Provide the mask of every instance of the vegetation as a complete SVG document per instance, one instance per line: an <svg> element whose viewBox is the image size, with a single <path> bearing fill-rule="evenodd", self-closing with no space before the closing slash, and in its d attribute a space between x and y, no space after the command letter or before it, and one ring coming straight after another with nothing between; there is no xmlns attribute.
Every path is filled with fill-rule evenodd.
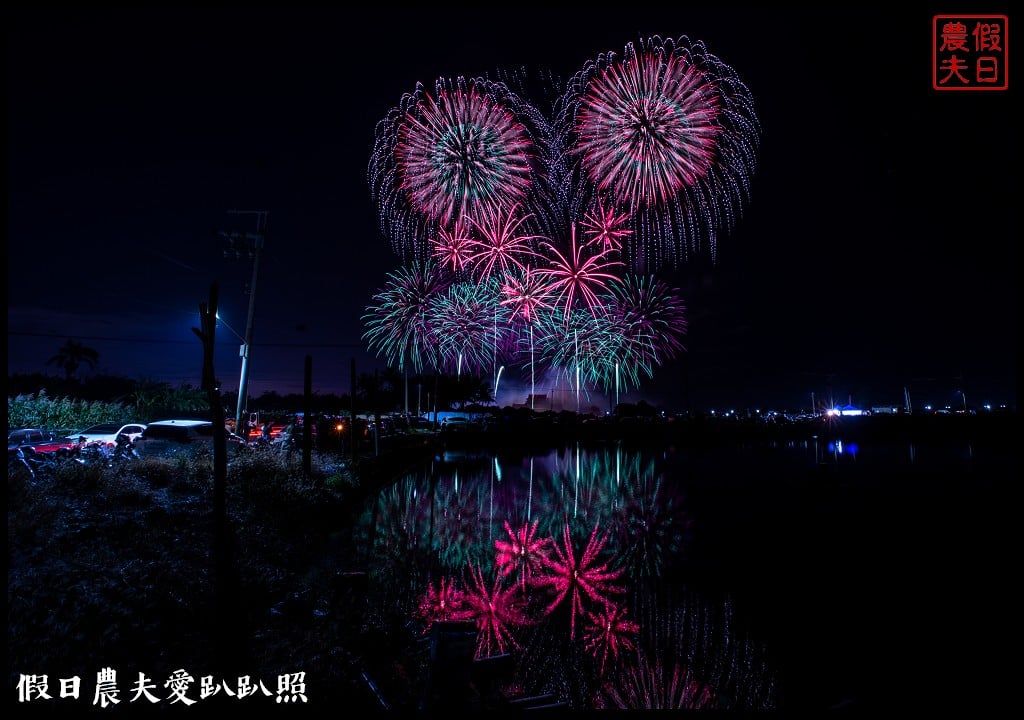
<svg viewBox="0 0 1024 720"><path fill-rule="evenodd" d="M343 529L352 525L353 497L358 494L357 482L347 467L331 456L315 455L310 474L303 473L300 456L266 451L246 454L229 463L226 502L230 535L228 555L233 583L219 587L214 569L213 475L210 455L179 459L145 458L112 468L68 462L46 478L8 471L8 663L16 683L18 673L47 673L52 680L78 675L89 688L102 667L120 667L126 677L142 670L159 685L175 670L183 667L197 678L217 672L219 642L231 638L235 677L254 672L273 691L278 673L304 672L351 695L361 628L346 620L359 615L351 607L359 599L346 584L346 573L358 560ZM218 625L217 603L229 603L230 628ZM323 698L324 687L309 689Z"/></svg>
<svg viewBox="0 0 1024 720"><path fill-rule="evenodd" d="M8 376L8 430L23 427L43 427L57 430L82 428L101 422L145 422L172 417L210 417L209 396L201 389L188 384L174 387L164 382L108 376L98 376L82 379L34 373ZM356 412L385 414L404 411L407 396L412 409L419 397L424 401L422 409L433 408L436 398L438 410L462 408L468 403L486 403L492 400L488 392L489 382L465 376L411 376L407 379L397 371L388 368L384 372L359 374L356 381ZM301 394L281 394L271 391L251 400L249 407L251 411L275 415L283 415L307 410L314 414L342 415L351 412L352 402L350 395L316 394L307 399ZM233 419L237 405L237 393L225 392L221 397L226 417Z"/></svg>

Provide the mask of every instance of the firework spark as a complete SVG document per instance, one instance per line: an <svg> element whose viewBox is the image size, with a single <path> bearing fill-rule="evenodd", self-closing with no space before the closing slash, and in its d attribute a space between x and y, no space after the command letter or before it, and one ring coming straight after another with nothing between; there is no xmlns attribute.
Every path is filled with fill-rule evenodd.
<svg viewBox="0 0 1024 720"><path fill-rule="evenodd" d="M688 327L684 304L676 291L672 290L662 281L652 276L627 276L611 284L611 297L607 303L609 321L605 329L607 344L605 350L618 365L629 369L627 376L635 381L641 372L649 378L653 376L653 368L674 358L685 350L682 341Z"/></svg>
<svg viewBox="0 0 1024 720"><path fill-rule="evenodd" d="M537 269L537 274L549 281L547 293L555 298L554 303L562 307L567 317L577 303L581 303L596 316L596 308L601 305L597 293L607 291L609 281L616 280L618 276L612 272L624 264L620 261L608 259L608 254L603 251L592 254L584 253L585 247L577 242L574 225L571 234L569 255L564 255L550 242L544 244L554 256L549 259L549 266Z"/></svg>
<svg viewBox="0 0 1024 720"><path fill-rule="evenodd" d="M450 230L443 226L438 229L437 238L430 238L433 254L442 268L446 269L458 276L468 269L473 253L473 246L472 239L468 233L461 218L457 218L452 224Z"/></svg>
<svg viewBox="0 0 1024 720"><path fill-rule="evenodd" d="M599 199L597 205L592 209L588 211L580 223L585 233L591 236L587 243L598 244L603 252L621 251L623 240L633 234L633 230L625 228L625 223L629 221L630 213L617 213L614 209L606 208L603 201Z"/></svg>
<svg viewBox="0 0 1024 720"><path fill-rule="evenodd" d="M479 373L493 365L495 348L507 347L508 321L509 310L500 304L498 282L495 278L480 283L466 282L454 283L436 297L427 312L427 318L433 331L433 337L439 356L440 367L461 373L465 370L472 373Z"/></svg>
<svg viewBox="0 0 1024 720"><path fill-rule="evenodd" d="M553 308L547 302L547 285L543 282L544 278L534 268L526 267L522 275L510 274L505 276L505 281L501 288L503 298L500 303L511 308L512 319L519 319L528 324L533 323L539 310Z"/></svg>
<svg viewBox="0 0 1024 720"><path fill-rule="evenodd" d="M424 621L424 633L429 632L431 625L436 622L465 620L471 617L466 605L466 593L458 587L446 577L442 577L436 585L431 583L420 598L414 613L415 617Z"/></svg>
<svg viewBox="0 0 1024 720"><path fill-rule="evenodd" d="M543 236L519 233L519 228L531 215L519 215L520 206L516 204L509 208L495 207L484 211L482 220L469 219L482 236L482 240L470 241L473 252L470 260L477 278L489 278L497 272L503 277L508 275L512 270L525 271L526 267L522 260L535 256L530 244L536 240L544 240Z"/></svg>

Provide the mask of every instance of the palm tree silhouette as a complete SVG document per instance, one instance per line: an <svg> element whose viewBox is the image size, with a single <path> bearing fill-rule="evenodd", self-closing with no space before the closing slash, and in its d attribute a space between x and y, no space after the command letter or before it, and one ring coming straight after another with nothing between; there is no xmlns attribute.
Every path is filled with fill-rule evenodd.
<svg viewBox="0 0 1024 720"><path fill-rule="evenodd" d="M66 379L70 381L83 363L87 364L91 368L95 368L100 354L95 350L73 340L69 339L58 351L54 356L47 360L46 365L55 365L64 371Z"/></svg>

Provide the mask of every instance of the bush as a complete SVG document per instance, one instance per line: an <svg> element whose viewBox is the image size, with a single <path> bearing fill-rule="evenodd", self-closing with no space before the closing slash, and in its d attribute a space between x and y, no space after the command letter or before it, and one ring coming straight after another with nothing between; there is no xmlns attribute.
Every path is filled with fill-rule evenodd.
<svg viewBox="0 0 1024 720"><path fill-rule="evenodd" d="M68 432L104 422L141 422L137 418L135 409L118 402L108 402L77 400L67 397L50 398L43 390L34 395L18 395L14 397L8 397L8 430L25 427L35 427L66 430Z"/></svg>

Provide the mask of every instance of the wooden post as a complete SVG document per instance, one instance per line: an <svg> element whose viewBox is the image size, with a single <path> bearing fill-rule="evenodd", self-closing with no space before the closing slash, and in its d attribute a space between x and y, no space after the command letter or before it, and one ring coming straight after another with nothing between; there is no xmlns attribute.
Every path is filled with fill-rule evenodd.
<svg viewBox="0 0 1024 720"><path fill-rule="evenodd" d="M355 357L351 358L351 370L350 411L350 433L351 461L354 466L357 454L356 447L358 441L356 437L356 370Z"/></svg>
<svg viewBox="0 0 1024 720"><path fill-rule="evenodd" d="M216 660L222 673L229 674L238 670L235 660L245 656L245 636L238 622L237 607L240 582L232 553L226 514L226 475L227 433L223 406L214 368L215 335L217 319L218 285L212 284L209 302L200 305L200 329L192 328L203 344L202 388L208 395L214 432L213 436L214 464L214 501L213 524L215 617L216 639Z"/></svg>

